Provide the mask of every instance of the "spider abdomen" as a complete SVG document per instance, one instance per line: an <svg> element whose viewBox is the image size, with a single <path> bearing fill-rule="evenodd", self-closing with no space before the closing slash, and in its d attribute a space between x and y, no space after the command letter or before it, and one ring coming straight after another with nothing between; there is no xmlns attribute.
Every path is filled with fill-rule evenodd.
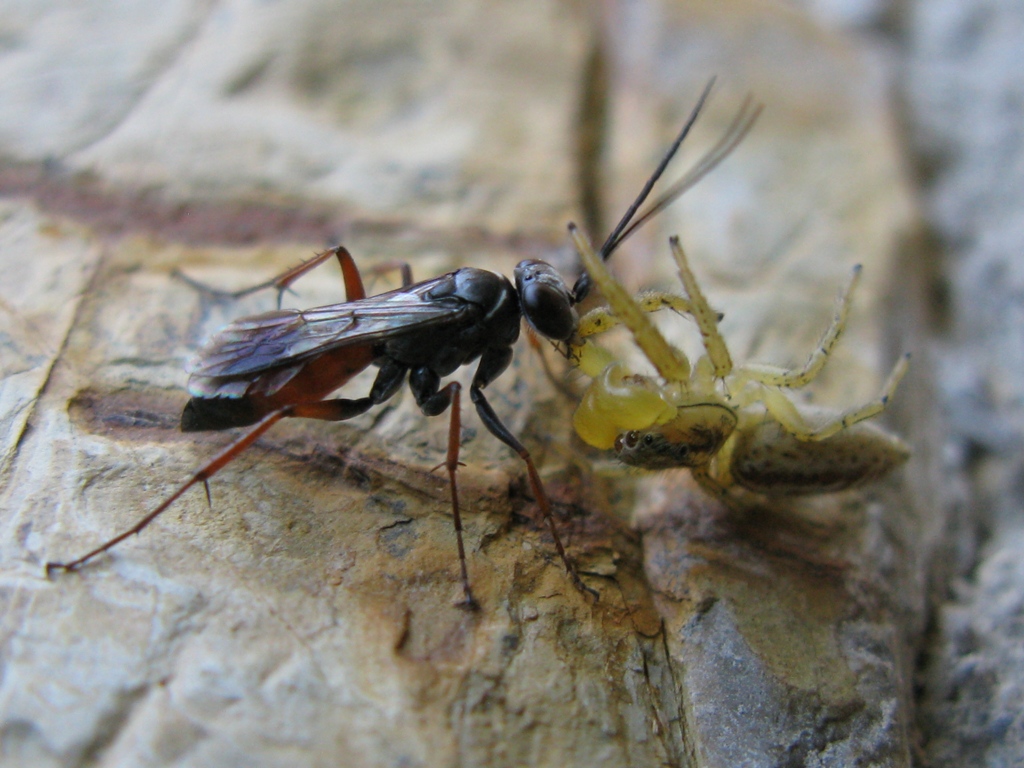
<svg viewBox="0 0 1024 768"><path fill-rule="evenodd" d="M777 422L769 420L736 433L729 471L737 483L751 491L775 495L818 494L843 490L877 480L906 461L911 452L901 440L868 422L861 422L822 440L800 440L790 434Z"/></svg>

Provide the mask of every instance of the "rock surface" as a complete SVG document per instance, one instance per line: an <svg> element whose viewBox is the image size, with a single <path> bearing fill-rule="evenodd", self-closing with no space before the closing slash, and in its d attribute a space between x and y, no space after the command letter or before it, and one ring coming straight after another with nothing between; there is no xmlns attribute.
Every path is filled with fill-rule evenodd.
<svg viewBox="0 0 1024 768"><path fill-rule="evenodd" d="M588 3L561 2L401 4L384 14L378 3L144 3L40 4L3 15L13 44L1 55L0 184L2 419L0 765L112 765L910 765L918 739L914 675L934 597L970 554L957 555L942 422L936 420L926 298L932 275L886 85L887 59L855 37L790 7L752 1L608 4L599 18ZM512 368L487 390L499 414L537 458L572 556L602 600L592 605L566 579L524 479L522 463L464 408L462 495L478 613L461 612L447 482L430 470L444 457L448 419L423 419L408 394L348 423L282 423L212 481L213 510L195 489L147 530L77 573L44 578L43 562L75 555L123 529L231 440L230 435L178 433L186 362L201 340L233 317L273 308L272 295L228 301L192 290L174 271L229 290L255 284L340 239L364 266L403 258L421 279L467 263L509 273L519 258L543 257L571 275L564 225L574 218L602 235L621 214L712 73L720 85L685 154L692 159L719 136L748 90L768 109L740 150L614 258L626 285L676 287L665 237L680 233L737 358L801 364L828 320L836 289L856 262L865 268L848 331L814 390L815 402L843 407L872 398L896 355L910 348L915 364L886 419L916 450L908 468L873 488L798 502L766 502L742 515L711 502L682 472L625 477L571 438L568 403L523 343ZM340 302L343 290L332 265L299 282L290 306ZM350 384L365 392L372 370Z"/></svg>
<svg viewBox="0 0 1024 768"><path fill-rule="evenodd" d="M912 3L908 13L905 87L911 141L923 180L926 217L944 251L944 275L948 283L949 335L941 369L944 399L954 429L949 452L966 466L969 485L957 558L962 564L937 620L922 676L921 714L926 756L934 766L1004 766L1024 763L1024 571L1020 566L1021 543L1024 538L1024 368L1024 263L1021 259L1024 149L1024 76L1019 65L1020 42L1024 37L1024 9L1018 3L995 0L965 2Z"/></svg>

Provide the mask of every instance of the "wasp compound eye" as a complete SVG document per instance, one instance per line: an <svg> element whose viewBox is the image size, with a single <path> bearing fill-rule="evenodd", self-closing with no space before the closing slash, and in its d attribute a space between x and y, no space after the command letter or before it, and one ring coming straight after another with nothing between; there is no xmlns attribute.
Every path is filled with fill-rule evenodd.
<svg viewBox="0 0 1024 768"><path fill-rule="evenodd" d="M530 259L520 262L514 270L515 280L523 314L534 329L547 338L558 341L568 341L577 331L579 320L568 288L562 278L552 266L542 261Z"/></svg>

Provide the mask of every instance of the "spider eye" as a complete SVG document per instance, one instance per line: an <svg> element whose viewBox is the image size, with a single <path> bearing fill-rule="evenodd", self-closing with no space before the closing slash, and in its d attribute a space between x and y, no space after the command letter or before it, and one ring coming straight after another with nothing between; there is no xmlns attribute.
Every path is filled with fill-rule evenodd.
<svg viewBox="0 0 1024 768"><path fill-rule="evenodd" d="M622 448L632 449L637 445L638 439L638 432L634 431L630 431L616 437L615 442L615 450L621 452Z"/></svg>
<svg viewBox="0 0 1024 768"><path fill-rule="evenodd" d="M650 434L644 435L643 441L646 446L651 446L654 442L654 436Z"/></svg>

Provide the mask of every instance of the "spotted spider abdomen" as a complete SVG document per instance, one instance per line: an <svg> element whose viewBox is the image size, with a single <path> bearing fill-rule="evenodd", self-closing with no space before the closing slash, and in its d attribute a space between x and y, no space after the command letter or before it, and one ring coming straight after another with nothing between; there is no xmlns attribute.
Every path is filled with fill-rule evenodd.
<svg viewBox="0 0 1024 768"><path fill-rule="evenodd" d="M730 466L731 473L737 483L752 491L773 495L816 494L839 491L876 480L903 464L910 457L910 450L903 441L870 423L862 422L823 440L799 440L785 431L779 423L770 420L737 433Z"/></svg>

